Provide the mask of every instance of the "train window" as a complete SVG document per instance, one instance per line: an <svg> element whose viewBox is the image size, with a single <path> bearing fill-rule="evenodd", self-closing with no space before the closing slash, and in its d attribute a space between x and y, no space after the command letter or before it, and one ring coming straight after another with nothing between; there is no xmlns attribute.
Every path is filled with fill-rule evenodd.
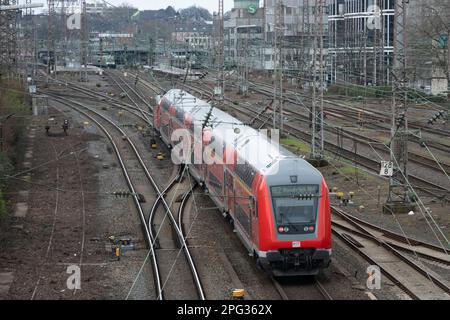
<svg viewBox="0 0 450 320"><path fill-rule="evenodd" d="M241 159L236 166L236 172L239 177L245 182L247 186L252 187L252 184L254 179L256 175L256 171L251 165L246 162L243 165Z"/></svg>
<svg viewBox="0 0 450 320"><path fill-rule="evenodd" d="M166 99L163 99L162 103L161 104L163 110L168 110L169 104Z"/></svg>
<svg viewBox="0 0 450 320"><path fill-rule="evenodd" d="M209 183L213 188L213 195L216 197L220 197L222 194L222 185L218 178L215 175L211 173L209 173Z"/></svg>
<svg viewBox="0 0 450 320"><path fill-rule="evenodd" d="M184 111L182 109L178 109L176 115L177 119L181 121L184 121Z"/></svg>
<svg viewBox="0 0 450 320"><path fill-rule="evenodd" d="M281 186L271 187L271 193L274 212L274 216L277 226L278 232L285 234L297 234L314 233L318 210L318 206L320 197L318 185L298 185L296 186Z"/></svg>

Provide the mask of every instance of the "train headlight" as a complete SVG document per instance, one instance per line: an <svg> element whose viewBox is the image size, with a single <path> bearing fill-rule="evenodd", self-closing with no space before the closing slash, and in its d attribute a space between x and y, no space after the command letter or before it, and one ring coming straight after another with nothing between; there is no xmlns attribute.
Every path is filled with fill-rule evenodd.
<svg viewBox="0 0 450 320"><path fill-rule="evenodd" d="M284 231L284 227L279 227L278 230L279 233L283 233Z"/></svg>
<svg viewBox="0 0 450 320"><path fill-rule="evenodd" d="M289 232L289 228L287 227L285 227L284 230L285 233L288 233Z"/></svg>

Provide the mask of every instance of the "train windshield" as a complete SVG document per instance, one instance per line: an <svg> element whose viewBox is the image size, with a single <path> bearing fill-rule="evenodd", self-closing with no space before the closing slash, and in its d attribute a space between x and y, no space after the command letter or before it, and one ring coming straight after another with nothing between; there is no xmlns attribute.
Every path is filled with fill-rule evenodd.
<svg viewBox="0 0 450 320"><path fill-rule="evenodd" d="M318 185L300 185L298 186L277 186L271 188L272 199L273 203L276 222L279 232L286 233L302 233L316 231L310 228L316 224L318 206L320 195Z"/></svg>

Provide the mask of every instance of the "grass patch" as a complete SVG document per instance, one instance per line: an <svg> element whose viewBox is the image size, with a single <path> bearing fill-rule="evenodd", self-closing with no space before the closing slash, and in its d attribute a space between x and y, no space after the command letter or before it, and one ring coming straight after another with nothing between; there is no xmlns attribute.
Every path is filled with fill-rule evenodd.
<svg viewBox="0 0 450 320"><path fill-rule="evenodd" d="M0 151L0 177L2 178L13 173L14 167L11 162L10 158L4 153ZM7 201L4 196L3 191L7 187L6 184L6 180L2 179L0 179L0 218L7 213Z"/></svg>
<svg viewBox="0 0 450 320"><path fill-rule="evenodd" d="M280 143L284 146L299 153L306 154L308 154L310 151L310 146L303 142L299 140L292 138L286 138L280 140Z"/></svg>
<svg viewBox="0 0 450 320"><path fill-rule="evenodd" d="M392 98L393 93L392 86L371 86L349 85L331 85L325 95L337 95L353 97L360 97L362 100L364 97L371 98L381 98L388 99ZM447 97L443 96L437 96L429 95L423 92L409 88L408 93L408 98L418 103L426 102L428 101L436 103L442 103L447 102Z"/></svg>
<svg viewBox="0 0 450 320"><path fill-rule="evenodd" d="M352 166L348 165L343 165L343 166L337 169L337 171L341 174L348 176L352 176L355 175L355 171L360 177L367 178L369 177L369 173L366 172L359 168L356 168Z"/></svg>

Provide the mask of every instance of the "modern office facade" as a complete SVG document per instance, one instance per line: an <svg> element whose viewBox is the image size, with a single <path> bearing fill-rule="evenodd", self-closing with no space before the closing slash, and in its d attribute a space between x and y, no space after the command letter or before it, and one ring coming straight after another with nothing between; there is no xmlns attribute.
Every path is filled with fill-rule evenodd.
<svg viewBox="0 0 450 320"><path fill-rule="evenodd" d="M390 72L393 55L395 0L328 0L329 48L329 75L331 83L337 82L359 84L384 84L390 82Z"/></svg>

